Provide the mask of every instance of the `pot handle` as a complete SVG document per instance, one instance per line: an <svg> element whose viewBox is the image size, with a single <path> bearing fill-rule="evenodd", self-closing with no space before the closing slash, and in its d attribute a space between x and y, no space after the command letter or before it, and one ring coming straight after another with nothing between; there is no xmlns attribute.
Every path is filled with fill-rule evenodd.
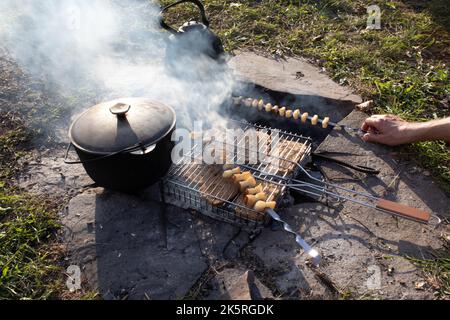
<svg viewBox="0 0 450 320"><path fill-rule="evenodd" d="M69 165L80 164L90 163L93 162L106 159L117 155L122 153L131 152L136 149L138 148L142 148L141 144L137 144L131 147L121 150L117 152L113 153L103 156L98 157L93 159L81 161L69 161L68 158L70 150L74 145L70 142L66 150L64 159L64 163Z"/></svg>
<svg viewBox="0 0 450 320"><path fill-rule="evenodd" d="M73 145L71 142L70 142L66 150L64 159L64 163L67 164L73 165L74 164L81 164L84 162L78 161L69 161L68 158L70 150Z"/></svg>
<svg viewBox="0 0 450 320"><path fill-rule="evenodd" d="M144 148L140 148L137 150L129 152L134 155L144 155L148 154L152 152L156 149L157 145L155 143L154 145Z"/></svg>
<svg viewBox="0 0 450 320"><path fill-rule="evenodd" d="M203 4L200 0L180 0L163 8L160 13L160 26L173 34L177 34L179 32L173 28L168 25L164 20L163 14L169 9L180 4L189 2L195 4L199 9L201 14L202 22L206 27L209 27L210 23L206 15L205 8Z"/></svg>

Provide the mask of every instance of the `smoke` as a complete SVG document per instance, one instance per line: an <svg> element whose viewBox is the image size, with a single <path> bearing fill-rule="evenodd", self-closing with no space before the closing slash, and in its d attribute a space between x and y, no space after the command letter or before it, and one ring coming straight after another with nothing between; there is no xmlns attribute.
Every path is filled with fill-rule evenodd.
<svg viewBox="0 0 450 320"><path fill-rule="evenodd" d="M142 0L1 0L0 5L0 45L7 50L26 72L44 79L56 87L60 96L83 95L81 88L89 87L97 92L98 96L110 99L122 97L148 97L170 105L176 110L179 121L184 127L192 127L193 120L201 120L216 124L223 119L218 113L221 103L231 95L234 84L231 72L224 66L216 63L206 56L186 55L186 48L178 48L176 40L159 27L158 15L160 8L158 3ZM203 41L194 37L190 40L193 46L199 47L206 45ZM183 57L176 57L179 50ZM83 110L72 110L76 113Z"/></svg>

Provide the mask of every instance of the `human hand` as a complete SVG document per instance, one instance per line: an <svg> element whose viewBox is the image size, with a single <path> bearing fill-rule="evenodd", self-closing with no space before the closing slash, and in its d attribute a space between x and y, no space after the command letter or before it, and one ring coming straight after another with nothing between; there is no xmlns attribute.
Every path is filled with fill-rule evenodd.
<svg viewBox="0 0 450 320"><path fill-rule="evenodd" d="M414 124L406 121L397 116L391 115L375 115L365 120L361 129L367 133L363 136L363 140L367 142L374 142L387 145L394 146L409 143L414 141Z"/></svg>

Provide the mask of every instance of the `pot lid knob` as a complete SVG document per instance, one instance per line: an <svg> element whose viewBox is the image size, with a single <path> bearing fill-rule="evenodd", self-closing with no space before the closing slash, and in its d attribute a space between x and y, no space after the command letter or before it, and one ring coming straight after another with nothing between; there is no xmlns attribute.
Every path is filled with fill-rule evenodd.
<svg viewBox="0 0 450 320"><path fill-rule="evenodd" d="M122 116L122 117L126 115L126 113L128 113L131 108L131 105L122 103L117 103L109 109L111 113L118 116Z"/></svg>

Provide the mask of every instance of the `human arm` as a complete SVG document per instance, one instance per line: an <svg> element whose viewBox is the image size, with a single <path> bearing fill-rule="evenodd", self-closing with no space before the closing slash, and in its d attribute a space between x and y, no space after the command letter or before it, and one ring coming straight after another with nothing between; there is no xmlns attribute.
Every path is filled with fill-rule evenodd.
<svg viewBox="0 0 450 320"><path fill-rule="evenodd" d="M368 132L363 136L363 140L370 142L374 142L393 146L421 141L441 140L450 141L450 117L442 119L425 122L408 122L396 116L390 115L375 115L367 119L366 119L362 126L362 131Z"/></svg>

